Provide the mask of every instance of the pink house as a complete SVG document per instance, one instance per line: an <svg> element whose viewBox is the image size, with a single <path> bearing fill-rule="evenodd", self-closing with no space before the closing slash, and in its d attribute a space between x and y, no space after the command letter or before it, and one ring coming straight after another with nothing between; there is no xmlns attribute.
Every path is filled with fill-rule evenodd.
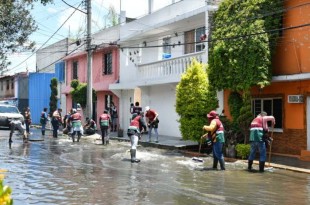
<svg viewBox="0 0 310 205"><path fill-rule="evenodd" d="M116 83L119 78L119 51L117 46L107 44L103 44L93 52L92 59L92 78L93 88L96 92L97 96L97 101L93 102L93 118L97 123L97 127L99 117L105 109L108 109L112 101L119 111L119 98L115 95L109 90L109 84ZM65 58L66 66L66 79L64 87L62 89L62 93L66 95L66 105L67 111L62 112L66 112L73 107L75 107L77 102L73 102L70 92L72 89L70 86L72 80L77 78L80 82L87 83L87 53L84 51L70 55ZM83 116L84 120L88 116Z"/></svg>

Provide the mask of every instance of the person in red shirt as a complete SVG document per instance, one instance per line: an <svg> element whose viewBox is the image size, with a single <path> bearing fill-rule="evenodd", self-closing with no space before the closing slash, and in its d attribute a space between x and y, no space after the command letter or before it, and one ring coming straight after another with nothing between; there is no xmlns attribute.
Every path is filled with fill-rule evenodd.
<svg viewBox="0 0 310 205"><path fill-rule="evenodd" d="M136 163L140 162L140 160L136 158L136 150L138 143L139 138L140 140L141 133L142 133L146 130L146 126L143 117L143 113L141 114L138 110L138 113L134 113L132 117L132 119L130 123L130 126L128 127L127 134L130 139L131 143L131 147L130 151L131 155L131 161L132 163Z"/></svg>
<svg viewBox="0 0 310 205"><path fill-rule="evenodd" d="M75 137L76 133L78 136L77 141L78 143L80 139L82 134L81 135L82 123L82 117L80 113L78 113L76 109L72 109L72 113L68 120L71 124L73 133L72 134L72 141L75 142Z"/></svg>
<svg viewBox="0 0 310 205"><path fill-rule="evenodd" d="M151 109L150 108L148 105L145 109L146 113L145 114L147 125L149 130L148 131L149 142L151 142L152 131L153 127L156 135L156 141L154 142L158 143L158 126L159 122L158 118L158 114L155 110Z"/></svg>
<svg viewBox="0 0 310 205"><path fill-rule="evenodd" d="M109 144L109 140L108 133L109 126L111 122L111 118L110 115L109 115L107 110L104 110L103 114L99 117L99 119L100 127L102 135L102 144L105 145Z"/></svg>

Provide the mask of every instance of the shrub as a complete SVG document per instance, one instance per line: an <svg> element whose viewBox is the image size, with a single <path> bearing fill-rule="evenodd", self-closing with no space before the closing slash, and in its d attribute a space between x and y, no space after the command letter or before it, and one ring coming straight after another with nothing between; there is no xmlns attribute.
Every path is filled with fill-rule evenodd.
<svg viewBox="0 0 310 205"><path fill-rule="evenodd" d="M245 159L249 156L250 152L250 145L248 144L237 144L235 148L237 153L237 156L240 157L242 158L240 159Z"/></svg>

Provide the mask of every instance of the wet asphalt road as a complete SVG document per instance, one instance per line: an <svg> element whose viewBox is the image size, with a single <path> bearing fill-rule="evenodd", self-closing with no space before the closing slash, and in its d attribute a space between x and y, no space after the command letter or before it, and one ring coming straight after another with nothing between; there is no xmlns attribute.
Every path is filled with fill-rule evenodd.
<svg viewBox="0 0 310 205"><path fill-rule="evenodd" d="M99 135L92 138L83 137L80 143L74 143L66 136L62 136L57 139L52 138L50 134L41 139L39 130L34 130L30 139L35 139L24 145L20 135L14 135L12 149L8 148L8 130L0 130L0 166L5 176L4 183L13 188L12 196L15 204L126 204L258 204L310 204L310 175L283 170L273 169L262 173L250 173L246 171L246 164L240 162L226 163L226 171L216 171L208 169L212 164L212 158L204 158L202 162L196 162L175 150L165 150L138 146L137 157L142 160L138 164L130 162L129 151L130 147L128 142L111 141L109 146L100 145Z"/></svg>

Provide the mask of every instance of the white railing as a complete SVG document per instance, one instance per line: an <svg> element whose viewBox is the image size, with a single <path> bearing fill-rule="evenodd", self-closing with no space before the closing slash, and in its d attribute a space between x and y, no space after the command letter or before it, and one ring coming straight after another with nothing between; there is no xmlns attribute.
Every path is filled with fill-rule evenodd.
<svg viewBox="0 0 310 205"><path fill-rule="evenodd" d="M138 71L137 75L139 76L139 80L144 82L153 81L161 81L165 80L169 83L169 79L180 79L181 74L185 72L186 68L190 65L193 58L195 58L199 62L204 62L203 59L206 59L202 56L206 55L204 51L203 52L199 52L191 54L184 55L180 57L172 58L145 64L138 65Z"/></svg>

